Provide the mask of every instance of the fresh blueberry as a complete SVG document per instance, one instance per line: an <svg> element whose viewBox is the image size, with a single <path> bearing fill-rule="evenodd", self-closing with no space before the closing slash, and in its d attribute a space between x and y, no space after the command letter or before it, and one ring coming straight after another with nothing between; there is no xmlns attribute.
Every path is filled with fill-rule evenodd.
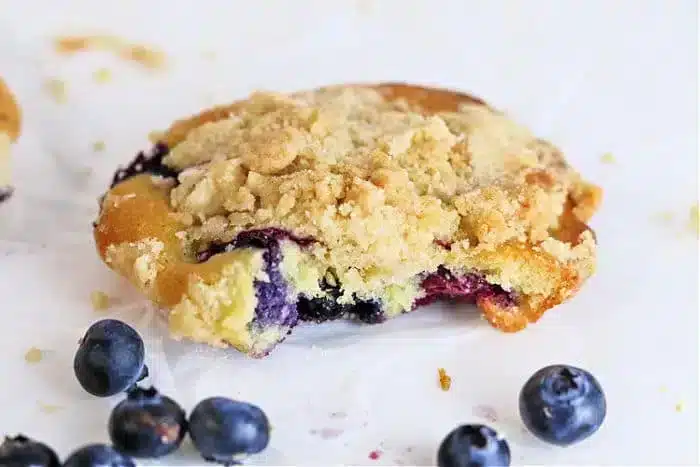
<svg viewBox="0 0 700 467"><path fill-rule="evenodd" d="M535 436L549 443L565 446L581 441L596 432L603 422L606 415L606 402L604 394L598 381L588 372L582 369L565 365L552 365L541 369L531 376L522 389L519 398L519 411L525 425Z"/></svg>
<svg viewBox="0 0 700 467"><path fill-rule="evenodd" d="M265 449L269 443L270 431L268 419L261 409L248 403L236 401L223 397L213 397L201 401L193 410L189 418L189 428L190 436L196 448L204 459L228 465Z"/></svg>
<svg viewBox="0 0 700 467"><path fill-rule="evenodd" d="M125 455L120 453L111 447L103 444L92 444L83 447L73 452L67 459L62 467L135 467L134 461Z"/></svg>
<svg viewBox="0 0 700 467"><path fill-rule="evenodd" d="M0 444L0 466L7 467L59 467L60 463L56 454L50 447L43 443L35 441L23 435L18 435L14 437L6 437L2 444Z"/></svg>
<svg viewBox="0 0 700 467"><path fill-rule="evenodd" d="M437 463L439 467L468 467L491 466L509 466L511 457L509 447L505 439L490 427L478 424L461 425L450 432L442 442L438 450Z"/></svg>
<svg viewBox="0 0 700 467"><path fill-rule="evenodd" d="M135 329L120 321L111 319L106 319L97 322L90 327L81 341L74 359L74 372L81 386L92 395L103 397L111 396L126 390L148 374L148 370L144 363L144 344L142 339Z"/></svg>
<svg viewBox="0 0 700 467"><path fill-rule="evenodd" d="M187 428L186 415L183 409L173 400L160 394L154 387L146 389L135 387L128 392L126 399L121 402L113 409L108 422L108 431L113 445L121 452L133 457L144 458L156 458L164 456L176 450L180 445L185 435Z"/></svg>

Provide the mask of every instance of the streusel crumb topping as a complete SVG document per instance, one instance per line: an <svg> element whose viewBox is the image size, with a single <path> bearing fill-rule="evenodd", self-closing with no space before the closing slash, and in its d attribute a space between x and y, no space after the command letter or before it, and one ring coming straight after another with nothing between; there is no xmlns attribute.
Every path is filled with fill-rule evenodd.
<svg viewBox="0 0 700 467"><path fill-rule="evenodd" d="M172 148L164 163L181 171L178 184L171 192L172 209L191 220L182 236L194 252L212 242L230 242L239 231L276 226L317 241L307 248L318 263L334 271L347 293L385 289L442 265L477 268L487 274L488 281L538 294L548 294L557 278L526 277L528 273L488 262L488 253L505 244L528 244L548 253L565 265L575 265L586 277L590 271L594 241L589 231L574 241L553 236L568 199L591 196L588 186L563 158L559 150L500 113L478 103L462 105L458 112L429 115L413 110L403 101L389 101L377 90L359 87L333 87L311 92L288 95L258 92L225 119L204 124L190 131L184 141ZM574 213L585 221L588 212Z"/></svg>

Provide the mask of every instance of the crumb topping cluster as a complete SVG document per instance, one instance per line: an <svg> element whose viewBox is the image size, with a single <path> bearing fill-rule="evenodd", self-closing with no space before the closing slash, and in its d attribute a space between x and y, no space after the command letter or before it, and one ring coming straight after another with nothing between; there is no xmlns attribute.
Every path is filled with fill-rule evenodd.
<svg viewBox="0 0 700 467"><path fill-rule="evenodd" d="M402 101L387 101L378 90L360 87L331 87L320 90L290 95L255 93L225 119L204 124L193 130L165 158L163 163L180 172L178 185L171 190L170 203L179 220L188 226L181 237L191 251L200 250L213 242L229 242L243 230L273 227L286 229L301 237L313 237L318 241L306 248L315 262L333 271L348 293L377 291L443 265L466 268L483 266L489 281L531 293L547 293L552 284L530 278L521 281L522 271L488 262L488 254L500 246L526 244L547 253L563 264L574 265L584 276L591 267L594 240L588 230L574 242L555 238L567 200L593 196L591 189L565 161L559 150L503 115L481 104L463 104L458 111L425 115ZM573 214L585 221L590 213L584 210Z"/></svg>

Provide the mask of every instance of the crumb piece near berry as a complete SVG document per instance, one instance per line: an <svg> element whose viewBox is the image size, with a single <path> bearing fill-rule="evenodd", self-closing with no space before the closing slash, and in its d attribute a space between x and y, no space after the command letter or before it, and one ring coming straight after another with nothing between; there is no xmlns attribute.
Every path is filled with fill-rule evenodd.
<svg viewBox="0 0 700 467"><path fill-rule="evenodd" d="M67 101L68 92L67 87L67 83L63 80L56 78L49 78L44 82L44 87L46 91L56 103L62 104Z"/></svg>
<svg viewBox="0 0 700 467"><path fill-rule="evenodd" d="M47 414L52 414L58 412L64 408L63 406L52 404L48 404L41 401L37 401L37 405L38 405L40 411Z"/></svg>
<svg viewBox="0 0 700 467"><path fill-rule="evenodd" d="M444 368L438 368L438 376L440 388L444 391L449 391L451 387L452 380L450 376L449 376Z"/></svg>
<svg viewBox="0 0 700 467"><path fill-rule="evenodd" d="M616 163L616 160L613 154L608 152L608 153L603 154L601 157L601 162L605 164L612 164Z"/></svg>
<svg viewBox="0 0 700 467"><path fill-rule="evenodd" d="M97 141L92 144L93 151L98 152L104 151L106 147L106 143L103 141Z"/></svg>
<svg viewBox="0 0 700 467"><path fill-rule="evenodd" d="M156 130L154 130L148 133L148 140L153 144L155 144L163 140L165 133L162 131Z"/></svg>
<svg viewBox="0 0 700 467"><path fill-rule="evenodd" d="M24 356L25 362L32 364L39 363L43 358L43 351L36 347L32 347L28 349Z"/></svg>
<svg viewBox="0 0 700 467"><path fill-rule="evenodd" d="M112 78L112 73L110 69L106 68L100 68L95 70L93 74L93 79L96 83L100 84L104 84L109 82Z"/></svg>
<svg viewBox="0 0 700 467"><path fill-rule="evenodd" d="M110 300L109 296L105 293L99 290L91 291L90 298L92 304L93 310L98 311L102 311L107 309L110 305Z"/></svg>

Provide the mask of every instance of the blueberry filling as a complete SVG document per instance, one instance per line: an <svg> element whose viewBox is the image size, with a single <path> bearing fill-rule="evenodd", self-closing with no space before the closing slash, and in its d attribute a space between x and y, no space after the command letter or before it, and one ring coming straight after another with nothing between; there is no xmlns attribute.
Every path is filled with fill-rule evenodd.
<svg viewBox="0 0 700 467"><path fill-rule="evenodd" d="M125 168L120 168L114 175L110 187L112 188L119 183L138 174L147 173L177 180L177 177L179 172L168 167L162 161L169 152L169 148L163 143L159 142L152 148L148 154L142 151L138 153L134 160Z"/></svg>
<svg viewBox="0 0 700 467"><path fill-rule="evenodd" d="M314 240L309 237L298 237L287 231L276 228L265 228L263 229L250 230L239 233L234 240L230 242L216 243L209 245L206 249L201 251L196 254L196 258L197 262L203 262L215 255L239 248L249 247L266 249L274 245L278 245L281 240L286 239L290 240L303 247L311 244Z"/></svg>
<svg viewBox="0 0 700 467"><path fill-rule="evenodd" d="M506 291L497 285L491 284L481 275L473 273L457 276L441 265L436 272L429 274L422 280L421 287L425 291L425 295L416 301L415 306L425 305L441 299L453 299L473 302L480 298L488 298L492 300L496 300L505 307L516 305L514 293Z"/></svg>
<svg viewBox="0 0 700 467"><path fill-rule="evenodd" d="M309 298L305 296L300 296L297 305L300 320L310 322L320 323L341 318L350 312L352 306L348 304L338 304L337 299L343 294L339 286L330 284L326 279L322 279L320 287L327 295L323 297L315 297Z"/></svg>
<svg viewBox="0 0 700 467"><path fill-rule="evenodd" d="M255 329L264 328L271 325L277 325L291 328L297 323L298 315L296 303L290 300L291 293L288 285L279 268L282 258L279 243L275 242L269 245L263 255L263 259L265 263L264 269L270 281L263 281L255 280L254 285L258 302L255 312L255 317L251 325Z"/></svg>

